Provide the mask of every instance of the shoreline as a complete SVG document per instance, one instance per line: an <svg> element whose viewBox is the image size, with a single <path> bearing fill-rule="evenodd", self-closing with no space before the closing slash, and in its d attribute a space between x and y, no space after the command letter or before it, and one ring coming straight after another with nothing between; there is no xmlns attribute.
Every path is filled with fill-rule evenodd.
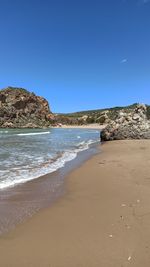
<svg viewBox="0 0 150 267"><path fill-rule="evenodd" d="M70 129L68 128L73 129L95 129L100 130L104 129L107 125L103 125L97 124L96 123L94 124L80 125L63 125L63 124L60 126L53 126L49 128L55 128Z"/></svg>
<svg viewBox="0 0 150 267"><path fill-rule="evenodd" d="M135 140L133 141L116 141L105 143L102 148L102 152L94 156L86 162L80 167L74 170L66 177L67 189L67 193L50 207L36 214L26 222L19 225L14 230L0 238L0 265L4 267L10 266L13 267L25 266L45 267L49 266L54 267L121 267L119 266L149 267L150 263L149 251L150 245L150 229L149 225L150 213L149 205L150 197L150 142L147 140Z"/></svg>
<svg viewBox="0 0 150 267"><path fill-rule="evenodd" d="M98 144L97 142L88 146L88 148L84 150L79 151L74 159L66 162L64 166L59 168L53 172L49 173L27 181L0 190L1 194L0 199L1 199L0 204L0 237L14 229L20 224L27 221L31 217L42 210L53 205L60 198L66 193L65 178L67 175L80 166L94 155L98 154L99 148Z"/></svg>

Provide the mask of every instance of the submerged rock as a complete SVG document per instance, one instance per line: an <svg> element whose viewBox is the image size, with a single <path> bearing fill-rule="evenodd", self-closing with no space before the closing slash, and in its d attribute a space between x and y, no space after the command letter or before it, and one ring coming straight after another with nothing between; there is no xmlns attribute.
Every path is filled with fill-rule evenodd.
<svg viewBox="0 0 150 267"><path fill-rule="evenodd" d="M25 89L21 88L17 88L9 87L8 88L1 90L0 91L0 127L3 128L41 128L49 126L49 121L48 117L51 112L50 111L49 105L47 100L42 97L38 96L37 96L33 93L31 93Z"/></svg>
<svg viewBox="0 0 150 267"><path fill-rule="evenodd" d="M132 111L128 112L128 110L124 110L118 113L115 120L110 123L109 124L106 128L102 130L101 135L101 140L104 141L116 140L133 139L150 139L150 121L147 116L147 106L143 104L137 104L135 108Z"/></svg>

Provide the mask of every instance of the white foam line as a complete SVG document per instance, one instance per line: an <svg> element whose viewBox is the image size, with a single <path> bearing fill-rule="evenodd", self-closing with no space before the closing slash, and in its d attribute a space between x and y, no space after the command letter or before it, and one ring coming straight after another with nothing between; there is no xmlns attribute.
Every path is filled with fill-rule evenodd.
<svg viewBox="0 0 150 267"><path fill-rule="evenodd" d="M42 168L39 170L35 171L35 173L33 173L33 176L29 176L29 174L28 173L19 178L20 179L14 180L10 180L6 182L6 181L0 183L0 189L4 189L9 187L13 187L18 184L24 183L28 181L36 179L44 175L54 172L63 167L64 167L65 163L72 160L76 158L77 154L78 153L74 152L67 151L65 152L64 152L61 158L59 158L47 168Z"/></svg>
<svg viewBox="0 0 150 267"><path fill-rule="evenodd" d="M78 153L82 151L86 150L89 148L90 144L96 143L98 141L89 140L87 143L84 141L77 145L82 146L77 148L73 151L67 150L69 151L64 151L63 155L54 162L51 164L50 164L48 168L42 168L35 171L32 175L33 176L29 176L29 173L27 173L21 176L19 179L6 181L0 183L0 189L4 189L9 187L13 187L18 184L24 183L28 181L36 179L42 176L47 174L52 173L63 167L64 167L67 162L71 161L76 158Z"/></svg>
<svg viewBox="0 0 150 267"><path fill-rule="evenodd" d="M49 134L50 132L48 130L47 132L43 132L33 133L21 133L16 135L19 136L29 136L32 135L30 136L35 135L40 135Z"/></svg>

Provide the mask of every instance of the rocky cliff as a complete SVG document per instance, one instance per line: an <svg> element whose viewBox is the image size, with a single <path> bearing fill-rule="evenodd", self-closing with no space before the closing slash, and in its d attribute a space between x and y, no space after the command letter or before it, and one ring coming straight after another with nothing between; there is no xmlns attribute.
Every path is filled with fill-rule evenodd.
<svg viewBox="0 0 150 267"><path fill-rule="evenodd" d="M44 97L37 96L33 93L31 93L25 89L19 88L8 87L8 88L0 90L0 127L3 128L8 128L6 127L13 128L41 128L49 126L49 117L51 113L50 110L49 105L46 99L42 98Z"/></svg>
<svg viewBox="0 0 150 267"><path fill-rule="evenodd" d="M149 106L147 106L143 104L137 104L134 109L121 109L123 110L117 112L116 117L114 120L110 121L108 125L101 133L101 140L104 141L116 140L133 139L150 139L150 129L149 110Z"/></svg>

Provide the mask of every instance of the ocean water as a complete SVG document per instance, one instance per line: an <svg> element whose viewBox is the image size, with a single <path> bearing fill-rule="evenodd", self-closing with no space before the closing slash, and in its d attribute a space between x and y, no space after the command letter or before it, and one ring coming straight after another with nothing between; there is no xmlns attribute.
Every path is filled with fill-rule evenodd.
<svg viewBox="0 0 150 267"><path fill-rule="evenodd" d="M64 166L66 162L70 161L76 158L76 157L80 151L87 150L92 144L96 144L99 140L99 136L100 134L98 130L78 129L50 129L43 130L37 129L0 129L0 191L9 187L13 187L19 184L32 180L49 173L52 173L57 170Z"/></svg>

